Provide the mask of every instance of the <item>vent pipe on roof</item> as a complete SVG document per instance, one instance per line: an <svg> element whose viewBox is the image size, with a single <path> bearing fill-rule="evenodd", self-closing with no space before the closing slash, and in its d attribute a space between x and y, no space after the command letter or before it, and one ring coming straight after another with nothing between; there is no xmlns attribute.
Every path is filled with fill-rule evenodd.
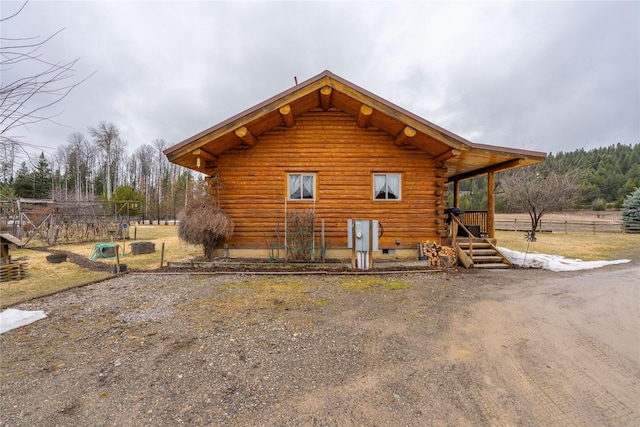
<svg viewBox="0 0 640 427"><path fill-rule="evenodd" d="M294 76L294 79L295 85L298 85L297 76Z"/></svg>

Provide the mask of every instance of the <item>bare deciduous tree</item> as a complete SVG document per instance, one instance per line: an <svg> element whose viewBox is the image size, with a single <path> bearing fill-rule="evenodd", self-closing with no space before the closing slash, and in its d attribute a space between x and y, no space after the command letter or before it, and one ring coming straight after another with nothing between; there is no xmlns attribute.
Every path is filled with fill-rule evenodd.
<svg viewBox="0 0 640 427"><path fill-rule="evenodd" d="M111 200L112 192L112 168L113 154L116 148L116 146L120 141L120 132L117 126L112 123L102 121L95 127L90 126L88 129L89 133L93 138L98 147L105 151L105 155L106 179L107 200Z"/></svg>
<svg viewBox="0 0 640 427"><path fill-rule="evenodd" d="M163 192L162 194L164 176L166 168L165 165L167 159L163 152L167 145L165 139L154 139L153 144L157 151L156 177L157 183L157 221L160 225L161 212L161 208L163 197Z"/></svg>
<svg viewBox="0 0 640 427"><path fill-rule="evenodd" d="M65 160L65 167L67 171L67 176L72 178L73 183L73 187L75 191L75 198L78 202L83 199L83 183L86 187L86 178L90 170L89 163L92 156L89 147L89 143L84 135L80 132L74 132L69 134L67 140L68 144L58 148L59 156Z"/></svg>
<svg viewBox="0 0 640 427"><path fill-rule="evenodd" d="M139 172L140 183L139 184L139 190L145 195L145 206L143 220L149 217L150 213L150 208L151 190L152 184L151 180L152 170L152 164L154 156L154 148L148 144L143 144L137 148L134 154Z"/></svg>
<svg viewBox="0 0 640 427"><path fill-rule="evenodd" d="M16 141L16 137L8 136L13 130L43 121L53 121L61 112L52 113L50 108L62 100L77 86L91 76L89 76L77 82L72 81L74 74L74 67L78 59L67 62L51 62L43 58L41 51L46 43L62 31L61 30L46 38L35 37L15 38L0 37L0 68L5 76L11 69L14 75L22 75L14 81L6 82L4 78L0 86L0 143L4 145ZM26 2L13 14L0 20L0 24L6 26L7 22L20 14L28 2Z"/></svg>
<svg viewBox="0 0 640 427"><path fill-rule="evenodd" d="M569 207L580 198L583 185L584 172L578 168L566 170L535 168L530 166L509 171L499 175L499 189L498 196L504 209L513 212L528 212L531 222L530 240L535 241L535 234L542 218L547 213L556 212Z"/></svg>

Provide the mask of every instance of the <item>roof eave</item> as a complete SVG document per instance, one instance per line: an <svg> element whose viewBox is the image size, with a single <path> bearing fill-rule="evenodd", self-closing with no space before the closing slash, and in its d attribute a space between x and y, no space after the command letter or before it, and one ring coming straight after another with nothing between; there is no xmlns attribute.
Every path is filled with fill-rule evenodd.
<svg viewBox="0 0 640 427"><path fill-rule="evenodd" d="M480 151L502 154L512 158L520 158L531 163L537 163L543 161L546 157L546 153L474 143L384 99L326 70L325 71L298 84L199 133L165 150L164 153L170 161L176 161L181 157L213 140L218 138L250 122L291 102L325 86L329 86L335 89L345 91L347 95L359 100L384 113L447 145L453 149Z"/></svg>

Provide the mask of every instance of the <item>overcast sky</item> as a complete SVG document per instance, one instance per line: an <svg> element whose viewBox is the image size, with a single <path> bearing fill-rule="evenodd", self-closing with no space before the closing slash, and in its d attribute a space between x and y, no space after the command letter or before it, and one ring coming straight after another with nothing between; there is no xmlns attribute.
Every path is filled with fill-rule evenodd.
<svg viewBox="0 0 640 427"><path fill-rule="evenodd" d="M74 80L92 76L49 112L61 114L55 119L63 125L40 123L14 132L24 141L51 156L72 132L85 132L103 120L117 124L131 154L137 146L161 137L171 146L294 85L294 75L300 82L327 70L473 142L549 152L589 149L619 143L640 144L640 2L384 2L256 2L200 2L31 1L18 16L1 24L2 38L46 37L65 28L42 48L43 58L55 63L78 59ZM30 72L24 66L1 70L3 86ZM2 0L1 17L15 13L22 3Z"/></svg>

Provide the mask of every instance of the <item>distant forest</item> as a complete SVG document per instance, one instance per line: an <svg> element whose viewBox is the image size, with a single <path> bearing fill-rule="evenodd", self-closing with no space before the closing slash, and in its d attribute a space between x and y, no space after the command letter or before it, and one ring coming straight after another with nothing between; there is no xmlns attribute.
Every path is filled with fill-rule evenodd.
<svg viewBox="0 0 640 427"><path fill-rule="evenodd" d="M640 144L631 145L617 144L606 147L587 150L581 149L565 153L549 154L544 162L530 167L535 168L542 173L548 169L569 169L578 168L584 171L584 185L582 197L575 208L600 210L621 208L624 198L640 186ZM486 177L467 180L460 183L461 196L460 201L460 207L464 210L485 210L487 205ZM500 192L500 172L496 176L496 192ZM496 207L498 211L502 210L498 200ZM449 205L452 205L452 193L449 197Z"/></svg>

